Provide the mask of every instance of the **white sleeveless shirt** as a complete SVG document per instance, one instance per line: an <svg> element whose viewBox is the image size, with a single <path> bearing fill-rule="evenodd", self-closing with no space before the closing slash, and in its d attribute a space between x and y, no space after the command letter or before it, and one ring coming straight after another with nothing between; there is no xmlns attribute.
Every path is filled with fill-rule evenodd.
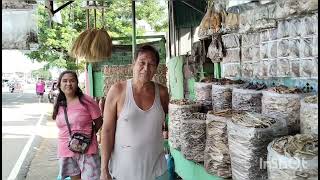
<svg viewBox="0 0 320 180"><path fill-rule="evenodd" d="M127 81L126 95L123 108L116 123L116 127L114 147L109 163L110 171L111 176L118 180L154 180L155 178L164 174L167 169L163 144L162 128L162 124L165 118L165 114L161 105L159 89L158 85L155 82L155 96L153 104L150 109L144 111L136 105L133 95L132 86L132 81L131 79Z"/></svg>

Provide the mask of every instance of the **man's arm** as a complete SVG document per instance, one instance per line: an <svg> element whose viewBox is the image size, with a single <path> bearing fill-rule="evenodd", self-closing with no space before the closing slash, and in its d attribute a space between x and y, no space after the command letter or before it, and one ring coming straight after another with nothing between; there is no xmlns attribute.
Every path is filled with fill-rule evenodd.
<svg viewBox="0 0 320 180"><path fill-rule="evenodd" d="M110 89L108 93L106 98L105 103L103 114L103 121L101 139L101 178L99 179L111 179L109 172L109 159L110 159L114 144L115 132L117 116L117 100L119 97L119 88L117 88L114 84Z"/></svg>
<svg viewBox="0 0 320 180"><path fill-rule="evenodd" d="M165 114L169 114L168 113L169 97L168 90L167 88L161 85L159 85L160 91L160 97L162 106L165 113Z"/></svg>

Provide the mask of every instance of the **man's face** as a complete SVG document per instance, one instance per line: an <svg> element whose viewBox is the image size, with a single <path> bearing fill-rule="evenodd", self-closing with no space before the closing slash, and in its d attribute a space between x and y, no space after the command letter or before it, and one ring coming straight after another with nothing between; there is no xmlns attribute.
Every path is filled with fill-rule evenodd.
<svg viewBox="0 0 320 180"><path fill-rule="evenodd" d="M148 52L145 52L139 53L137 58L134 64L133 69L133 75L135 79L136 77L139 81L143 82L147 82L151 81L153 77L156 72L157 68L156 58L154 54L153 56L153 53L146 51Z"/></svg>

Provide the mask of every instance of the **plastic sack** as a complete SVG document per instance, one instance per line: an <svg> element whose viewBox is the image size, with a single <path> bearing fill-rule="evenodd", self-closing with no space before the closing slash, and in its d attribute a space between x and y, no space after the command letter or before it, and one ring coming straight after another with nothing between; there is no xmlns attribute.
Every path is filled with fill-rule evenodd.
<svg viewBox="0 0 320 180"><path fill-rule="evenodd" d="M216 114L212 111L207 113L206 124L206 143L204 157L204 166L207 172L213 175L216 175L225 178L231 177L231 164L230 159L228 142L227 133L227 121L231 120L232 113L231 109L227 111L224 111Z"/></svg>
<svg viewBox="0 0 320 180"><path fill-rule="evenodd" d="M284 180L288 179L293 180L306 180L304 179L313 180L317 180L318 178L318 155L314 156L313 158L309 158L307 159L302 157L290 156L282 154L281 154L273 149L273 144L279 139L276 139L270 143L267 148L268 151L267 162L268 179L271 180ZM284 137L282 138L286 138L288 137Z"/></svg>
<svg viewBox="0 0 320 180"><path fill-rule="evenodd" d="M169 103L169 120L170 118L168 125L169 134L168 139L171 144L171 147L176 148L174 149L180 150L181 148L181 140L180 136L181 130L181 119L189 117L190 112L191 113L198 112L200 106L198 104L192 103L194 104L190 104L182 105Z"/></svg>
<svg viewBox="0 0 320 180"><path fill-rule="evenodd" d="M202 106L202 108L201 112L206 112L212 108L212 99L211 94L212 94L211 90L212 86L212 83L197 82L196 81L194 85L195 89L195 98L196 102Z"/></svg>
<svg viewBox="0 0 320 180"><path fill-rule="evenodd" d="M259 128L249 127L243 126L233 122L233 118L232 121L227 121L228 142L231 161L232 173L232 180L246 180L250 179L254 180L259 179L267 179L267 170L260 167L260 163L266 161L267 157L267 145L276 137L280 137L288 134L286 122L284 119L272 119L276 122L267 128Z"/></svg>
<svg viewBox="0 0 320 180"><path fill-rule="evenodd" d="M228 13L225 18L225 29L228 31L235 30L239 28L239 14L232 13Z"/></svg>
<svg viewBox="0 0 320 180"><path fill-rule="evenodd" d="M222 18L221 17L220 13L216 12L213 6L209 6L206 12L206 13L201 21L199 28L198 35L200 37L204 36L211 35L220 31Z"/></svg>
<svg viewBox="0 0 320 180"><path fill-rule="evenodd" d="M186 159L191 160L195 162L203 162L204 160L205 141L206 139L206 114L202 113L189 113L186 117L181 119L180 138L182 139L180 140L181 146L181 152Z"/></svg>
<svg viewBox="0 0 320 180"><path fill-rule="evenodd" d="M309 133L319 134L318 133L318 104L316 103L310 103L306 102L306 99L310 98L314 98L318 99L318 97L316 96L312 97L312 95L301 100L300 115L300 129L302 134ZM318 103L318 100L317 101Z"/></svg>
<svg viewBox="0 0 320 180"><path fill-rule="evenodd" d="M232 95L232 109L239 111L245 111L261 113L261 112L262 104L261 106L262 91L253 90L247 89L237 88L233 88Z"/></svg>
<svg viewBox="0 0 320 180"><path fill-rule="evenodd" d="M231 109L232 107L232 88L237 86L235 85L219 85L213 84L212 87L212 107L214 111L220 111L226 109Z"/></svg>
<svg viewBox="0 0 320 180"><path fill-rule="evenodd" d="M207 57L210 58L213 63L217 62L221 62L223 57L223 51L222 53L223 48L222 45L221 36L219 35L214 35L213 37L212 35L212 40L208 48Z"/></svg>
<svg viewBox="0 0 320 180"><path fill-rule="evenodd" d="M299 133L300 129L300 101L302 97L302 94L281 94L265 90L267 91L262 91L262 114L263 114L276 118L282 118L286 120L288 125L289 134L291 135L292 134Z"/></svg>

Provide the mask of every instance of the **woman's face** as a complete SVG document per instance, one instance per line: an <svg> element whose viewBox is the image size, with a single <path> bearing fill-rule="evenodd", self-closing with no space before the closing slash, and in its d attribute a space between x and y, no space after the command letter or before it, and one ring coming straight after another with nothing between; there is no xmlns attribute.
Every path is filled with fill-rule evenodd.
<svg viewBox="0 0 320 180"><path fill-rule="evenodd" d="M78 83L76 78L73 74L67 73L68 74L64 74L61 79L60 86L61 91L67 96L74 96L76 91L78 87Z"/></svg>

